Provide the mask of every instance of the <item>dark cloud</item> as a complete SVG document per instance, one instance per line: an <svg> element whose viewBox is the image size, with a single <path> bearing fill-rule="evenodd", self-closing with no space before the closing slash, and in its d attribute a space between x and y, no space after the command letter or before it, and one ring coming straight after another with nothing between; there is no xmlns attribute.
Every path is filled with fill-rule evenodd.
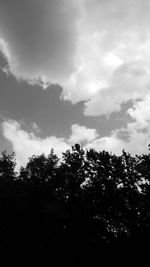
<svg viewBox="0 0 150 267"><path fill-rule="evenodd" d="M107 121L104 116L94 118L90 116L84 116L83 112L84 104L83 102L73 105L68 101L60 101L60 95L63 89L58 86L51 86L47 90L43 90L37 85L32 86L23 81L18 83L14 77L8 76L0 70L0 114L2 114L4 118L9 119L15 120L19 122L21 121L25 122L25 125L29 126L24 129L28 131L31 131L30 125L34 122L38 125L41 130L39 134L43 138L49 135L55 135L59 137L65 136L68 137L70 133L71 125L74 124L84 125L89 128L93 128L98 130L102 136L109 134L110 130L120 127L124 126L124 118L125 110L117 115L112 114ZM120 117L123 118L121 121ZM0 141L1 144L1 138Z"/></svg>
<svg viewBox="0 0 150 267"><path fill-rule="evenodd" d="M2 69L6 67L7 63L6 59L4 57L2 52L0 50L0 69Z"/></svg>
<svg viewBox="0 0 150 267"><path fill-rule="evenodd" d="M23 0L0 0L0 37L4 39L8 45L9 50L12 58L11 66L12 70L16 75L25 77L26 78L31 78L40 76L44 76L53 82L62 80L69 74L70 74L74 67L72 57L76 44L76 22L78 17L78 13L77 9L73 3L73 1L65 0Z"/></svg>

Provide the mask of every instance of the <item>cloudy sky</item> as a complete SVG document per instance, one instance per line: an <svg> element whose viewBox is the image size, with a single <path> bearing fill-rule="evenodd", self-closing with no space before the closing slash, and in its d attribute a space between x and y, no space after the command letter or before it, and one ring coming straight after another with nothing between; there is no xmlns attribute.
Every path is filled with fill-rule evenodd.
<svg viewBox="0 0 150 267"><path fill-rule="evenodd" d="M80 143L86 148L92 147L98 150L107 150L120 155L123 148L133 154L147 153L150 140L150 17L150 0L144 0L24 0L0 0L0 150L15 151L18 166L26 164L28 157L34 154L49 153L52 147L59 156L74 143Z"/></svg>

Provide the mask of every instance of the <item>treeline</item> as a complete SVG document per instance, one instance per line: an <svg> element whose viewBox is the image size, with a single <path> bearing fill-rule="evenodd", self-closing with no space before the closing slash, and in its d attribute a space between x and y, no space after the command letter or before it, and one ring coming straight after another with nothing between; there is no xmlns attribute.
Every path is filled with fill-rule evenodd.
<svg viewBox="0 0 150 267"><path fill-rule="evenodd" d="M107 251L117 251L117 254L123 251L129 252L134 248L137 252L146 251L147 247L146 243L150 238L150 154L133 156L123 150L121 157L114 155L105 151L98 152L93 149L85 151L77 144L70 149L64 152L61 161L55 154L52 149L49 155L32 156L25 167L21 167L19 174L15 173L15 154L9 155L5 152L2 152L0 158L0 251L11 251L19 253L35 252L51 255L53 250L64 250L69 251L74 254L92 251L98 251L101 255Z"/></svg>

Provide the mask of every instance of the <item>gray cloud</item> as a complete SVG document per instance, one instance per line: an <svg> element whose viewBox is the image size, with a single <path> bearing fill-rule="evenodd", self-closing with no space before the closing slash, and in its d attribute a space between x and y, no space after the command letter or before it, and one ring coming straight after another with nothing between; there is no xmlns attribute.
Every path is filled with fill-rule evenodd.
<svg viewBox="0 0 150 267"><path fill-rule="evenodd" d="M149 50L150 42L149 26L150 22L150 4L149 0L100 0L28 0L24 1L18 0L0 0L0 48L7 58L11 73L17 78L27 79L32 84L38 83L46 87L51 83L58 83L63 87L62 98L70 101L74 103L85 101L85 107L84 114L89 116L102 115L110 115L111 113L120 111L122 103L140 98L147 92L150 82L150 54Z"/></svg>
<svg viewBox="0 0 150 267"><path fill-rule="evenodd" d="M21 76L28 79L41 77L44 79L48 79L54 82L60 81L67 77L74 69L72 57L73 52L76 46L76 24L78 16L78 11L73 1L65 0L28 0L24 1L18 0L0 0L0 38L3 38L8 45L11 56L11 70L17 77Z"/></svg>

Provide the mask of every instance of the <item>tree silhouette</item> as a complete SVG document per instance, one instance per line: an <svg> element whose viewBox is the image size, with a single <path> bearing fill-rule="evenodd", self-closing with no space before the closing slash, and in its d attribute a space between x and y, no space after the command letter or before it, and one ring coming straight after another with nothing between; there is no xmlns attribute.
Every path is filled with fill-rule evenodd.
<svg viewBox="0 0 150 267"><path fill-rule="evenodd" d="M8 152L4 151L1 153L0 162L0 179L2 179L6 181L10 181L14 180L16 175L15 170L16 163L15 158L15 154L13 153L10 155L6 153Z"/></svg>
<svg viewBox="0 0 150 267"><path fill-rule="evenodd" d="M150 154L132 156L123 150L120 156L104 151L96 151L92 149L85 151L79 144L75 144L71 149L64 152L61 161L57 156L52 149L48 155L32 156L25 167L21 167L19 174L15 172L16 163L14 154L9 155L3 151L0 158L0 233L1 237L0 245L0 249L7 252L14 251L23 251L41 253L47 255L56 249L56 251L65 249L70 253L83 254L84 251L91 253L101 250L101 256L106 253L125 251L129 253L133 247L138 251L143 251L147 249L145 241L150 239Z"/></svg>

